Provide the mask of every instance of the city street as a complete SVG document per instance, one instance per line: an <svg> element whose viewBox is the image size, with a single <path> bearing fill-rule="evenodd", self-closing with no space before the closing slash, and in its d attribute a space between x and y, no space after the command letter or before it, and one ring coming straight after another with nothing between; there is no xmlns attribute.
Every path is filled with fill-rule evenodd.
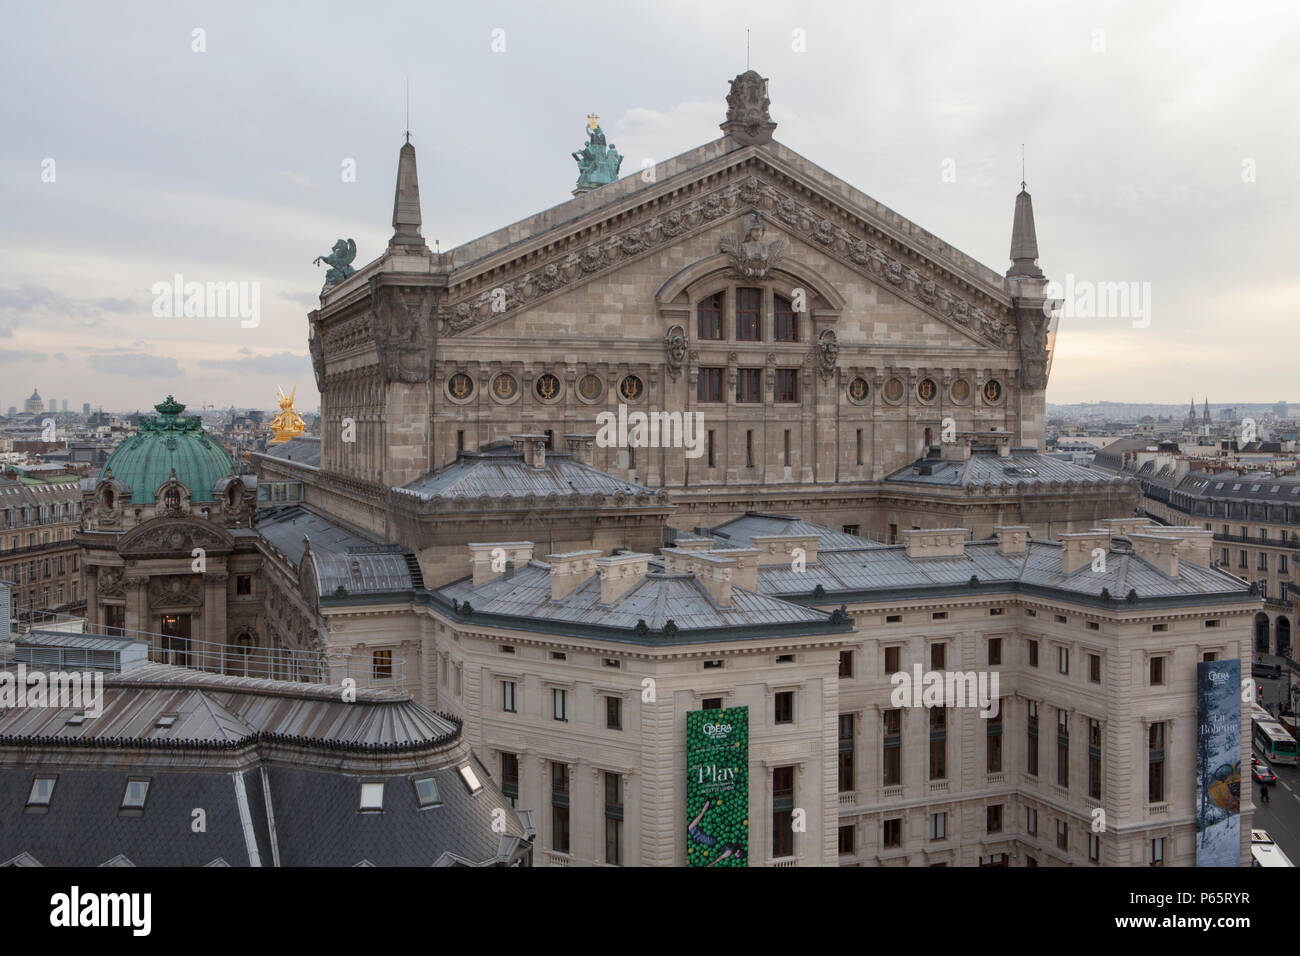
<svg viewBox="0 0 1300 956"><path fill-rule="evenodd" d="M1253 827L1266 829L1293 863L1300 863L1300 769L1294 766L1270 765L1278 779L1278 783L1270 787L1270 803L1260 804L1260 786L1251 781L1255 811ZM1279 663L1283 668L1283 678L1279 680L1255 680L1257 690L1262 687L1261 702L1270 712L1277 713L1289 693L1288 669L1282 658L1272 655L1261 655L1260 660L1266 663Z"/></svg>

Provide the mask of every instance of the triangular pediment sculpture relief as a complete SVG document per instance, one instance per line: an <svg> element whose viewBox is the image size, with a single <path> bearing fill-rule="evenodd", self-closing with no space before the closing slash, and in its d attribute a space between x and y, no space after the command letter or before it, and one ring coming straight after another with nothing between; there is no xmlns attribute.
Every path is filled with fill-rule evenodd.
<svg viewBox="0 0 1300 956"><path fill-rule="evenodd" d="M927 275L895 255L877 237L856 233L834 222L827 214L840 209L831 197L797 199L758 176L751 175L688 198L577 249L539 261L530 257L528 269L520 269L518 276L489 284L469 279L459 284L453 279L448 295L437 311L437 334L453 336L482 331L541 301L600 278L629 261L668 247L745 210L738 232L719 244L737 270L769 270L790 254L788 240L766 238L768 223L828 254L896 295L991 348L1015 347L1018 332L1008 312L1006 323L958 293L960 277L937 262L926 268ZM545 245L556 245L559 237L553 234L545 238ZM521 248L520 261L529 250Z"/></svg>

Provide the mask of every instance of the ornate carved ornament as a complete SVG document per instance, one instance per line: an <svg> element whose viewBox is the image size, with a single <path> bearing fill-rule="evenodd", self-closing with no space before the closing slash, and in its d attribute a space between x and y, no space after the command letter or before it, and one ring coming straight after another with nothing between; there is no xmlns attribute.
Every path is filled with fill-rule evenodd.
<svg viewBox="0 0 1300 956"><path fill-rule="evenodd" d="M823 378L830 378L835 374L839 351L839 346L835 331L828 328L821 331L818 336L815 349L818 361L819 371Z"/></svg>
<svg viewBox="0 0 1300 956"><path fill-rule="evenodd" d="M152 578L148 586L148 599L151 609L180 608L194 608L202 605L203 576L196 575L171 575Z"/></svg>
<svg viewBox="0 0 1300 956"><path fill-rule="evenodd" d="M687 347L687 337L685 329L680 325L674 324L667 331L665 338L665 356L668 373L671 379L675 381L678 379L686 357Z"/></svg>
<svg viewBox="0 0 1300 956"><path fill-rule="evenodd" d="M764 241L766 229L761 212L755 209L745 215L740 235L734 238L724 237L719 244L720 251L729 257L734 275L742 279L761 280L766 278L773 267L784 258L786 242L780 238Z"/></svg>
<svg viewBox="0 0 1300 956"><path fill-rule="evenodd" d="M1019 336L1016 328L941 285L950 275L936 262L928 275L921 274L868 237L844 229L812 207L753 175L684 201L620 232L545 262L531 265L522 275L489 288L472 279L466 282L482 289L475 294L442 302L437 309L438 332L453 336L480 329L546 297L614 269L626 259L673 244L682 237L747 207L765 222L775 221L865 276L886 285L896 295L993 348L1014 348ZM746 257L744 245L752 230L746 228L743 239L729 239L738 270L750 262L763 269L762 256ZM828 198L819 202L830 210L840 209ZM786 249L774 250L776 239L764 251L786 253Z"/></svg>
<svg viewBox="0 0 1300 956"><path fill-rule="evenodd" d="M435 287L385 287L372 283L373 316L371 330L385 384L393 382L413 383L427 381L432 370L434 335L432 317L440 292Z"/></svg>
<svg viewBox="0 0 1300 956"><path fill-rule="evenodd" d="M119 544L118 551L122 556L146 557L156 555L176 556L181 555L189 556L194 548L203 548L208 555L231 553L234 546L233 538L214 525L198 520L180 520L156 519L147 522L126 534Z"/></svg>

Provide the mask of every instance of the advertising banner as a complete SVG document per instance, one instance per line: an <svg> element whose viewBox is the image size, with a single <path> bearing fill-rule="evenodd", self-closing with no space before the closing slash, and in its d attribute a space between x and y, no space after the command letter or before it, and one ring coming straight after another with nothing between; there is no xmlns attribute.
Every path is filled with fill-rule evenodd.
<svg viewBox="0 0 1300 956"><path fill-rule="evenodd" d="M687 712L687 866L747 867L748 833L748 707Z"/></svg>
<svg viewBox="0 0 1300 956"><path fill-rule="evenodd" d="M1242 779L1241 698L1242 689L1240 663L1237 658L1218 661L1197 663L1197 706L1198 710L1196 815L1197 825L1196 866L1239 866L1241 861L1240 801Z"/></svg>

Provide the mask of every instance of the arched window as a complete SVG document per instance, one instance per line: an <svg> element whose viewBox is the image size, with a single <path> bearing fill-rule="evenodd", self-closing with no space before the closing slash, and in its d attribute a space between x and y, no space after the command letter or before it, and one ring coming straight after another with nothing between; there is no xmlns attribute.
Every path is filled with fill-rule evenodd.
<svg viewBox="0 0 1300 956"><path fill-rule="evenodd" d="M105 489L103 496L103 502L105 507L110 510L114 507L115 497L114 493L110 487L109 489Z"/></svg>
<svg viewBox="0 0 1300 956"><path fill-rule="evenodd" d="M164 496L164 503L166 508L170 510L175 510L179 509L181 500L179 490L174 486L167 489Z"/></svg>

